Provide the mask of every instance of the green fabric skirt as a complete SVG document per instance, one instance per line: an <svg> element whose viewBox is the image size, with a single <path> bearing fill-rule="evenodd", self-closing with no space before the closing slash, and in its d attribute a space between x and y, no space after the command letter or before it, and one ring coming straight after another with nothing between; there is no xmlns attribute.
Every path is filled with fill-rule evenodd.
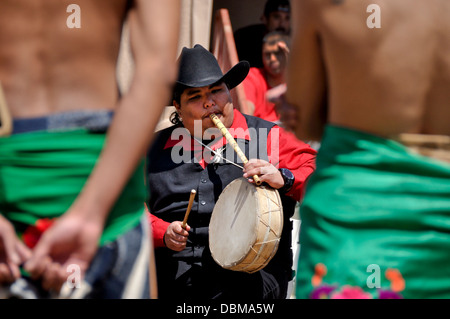
<svg viewBox="0 0 450 319"><path fill-rule="evenodd" d="M328 125L317 158L317 169L309 181L305 197L300 209L301 222L300 241L300 255L297 273L296 298L450 298L450 164L415 154L399 143L354 130Z"/></svg>
<svg viewBox="0 0 450 319"><path fill-rule="evenodd" d="M106 138L106 133L94 133L84 129L77 129L63 132L49 132L43 131L13 135L5 138L0 138L0 213L13 223L19 236L30 226L39 226L39 220L56 218L66 212L80 192L96 163ZM144 164L143 160L117 201L108 218L101 238L100 245L114 240L120 235L137 225L144 212L144 205L146 198ZM117 163L119 169L121 163Z"/></svg>

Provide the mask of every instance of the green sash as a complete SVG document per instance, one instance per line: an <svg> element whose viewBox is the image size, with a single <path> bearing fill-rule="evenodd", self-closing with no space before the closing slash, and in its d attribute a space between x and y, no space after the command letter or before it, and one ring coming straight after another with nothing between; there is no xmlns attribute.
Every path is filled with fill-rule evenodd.
<svg viewBox="0 0 450 319"><path fill-rule="evenodd" d="M361 132L328 125L317 158L317 169L308 183L305 197L300 210L301 219L300 252L297 276L297 298L366 298L450 298L450 165L446 163L415 154L399 143Z"/></svg>
<svg viewBox="0 0 450 319"><path fill-rule="evenodd" d="M37 132L13 135L6 138L0 138L0 212L13 223L19 235L30 225L35 225L38 220L46 218L55 218L66 212L80 192L98 159L106 137L105 133L92 133L84 129L78 129L64 132ZM144 205L146 198L146 191L144 181L144 166L143 161L130 180L111 212L107 220L100 244L115 240L120 235L138 224L144 212ZM119 169L121 163L117 163Z"/></svg>

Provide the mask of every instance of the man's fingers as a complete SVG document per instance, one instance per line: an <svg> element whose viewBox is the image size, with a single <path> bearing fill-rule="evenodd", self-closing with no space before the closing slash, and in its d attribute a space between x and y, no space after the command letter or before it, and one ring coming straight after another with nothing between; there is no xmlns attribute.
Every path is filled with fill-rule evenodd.
<svg viewBox="0 0 450 319"><path fill-rule="evenodd" d="M173 222L167 231L165 238L166 238L166 243L167 247L175 251L179 251L183 250L186 246L186 244L189 234L190 226L186 224L186 229L182 229L181 222Z"/></svg>
<svg viewBox="0 0 450 319"><path fill-rule="evenodd" d="M12 282L16 279L13 274L9 265L5 263L0 263L0 283L10 283Z"/></svg>
<svg viewBox="0 0 450 319"><path fill-rule="evenodd" d="M25 261L24 268L25 270L30 273L30 274L33 279L37 279L41 277L44 273L51 263L51 259L49 256L39 255L33 255L26 263Z"/></svg>
<svg viewBox="0 0 450 319"><path fill-rule="evenodd" d="M61 265L57 263L50 263L46 269L42 276L42 286L45 290L49 291L51 290L55 291L59 291L60 290L62 285L67 278L67 274L61 271L62 269Z"/></svg>
<svg viewBox="0 0 450 319"><path fill-rule="evenodd" d="M278 46L285 54L289 54L290 52L289 48L288 47L285 42L281 41L278 42Z"/></svg>
<svg viewBox="0 0 450 319"><path fill-rule="evenodd" d="M186 229L183 229L180 225L180 229L174 230L174 235L176 235L184 237L188 237L189 234L186 226Z"/></svg>
<svg viewBox="0 0 450 319"><path fill-rule="evenodd" d="M4 233L2 237L4 251L6 256L6 260L15 264L18 265L21 263L21 259L19 255L16 250L16 244L18 240L13 230L6 227L2 230L6 232Z"/></svg>
<svg viewBox="0 0 450 319"><path fill-rule="evenodd" d="M171 226L171 232L174 234L178 234L183 236L187 236L189 235L188 231L190 230L190 227L187 223L185 228L182 227L182 222L178 221L174 222L173 222Z"/></svg>
<svg viewBox="0 0 450 319"><path fill-rule="evenodd" d="M26 245L19 241L16 246L16 250L18 254L20 261L19 265L25 262L30 259L32 255L32 251Z"/></svg>
<svg viewBox="0 0 450 319"><path fill-rule="evenodd" d="M51 260L45 238L47 237L45 233L40 239L37 244L34 248L28 260L24 265L25 270L34 276L41 276L42 274L51 262Z"/></svg>
<svg viewBox="0 0 450 319"><path fill-rule="evenodd" d="M245 164L244 165L244 173L248 173L249 171L254 170L254 169L262 166L266 166L268 163L264 161L257 159L251 159Z"/></svg>
<svg viewBox="0 0 450 319"><path fill-rule="evenodd" d="M259 162L254 162L246 164L244 171L244 177L249 178L250 178L255 175L261 176L266 174L270 174L274 172L275 172L272 165L264 161L257 161Z"/></svg>
<svg viewBox="0 0 450 319"><path fill-rule="evenodd" d="M171 237L167 243L167 246L171 249L176 251L180 251L184 249L186 246L186 241L177 241L176 239L172 238Z"/></svg>
<svg viewBox="0 0 450 319"><path fill-rule="evenodd" d="M189 233L180 226L178 227L173 229L170 233L169 231L169 236L173 241L182 242L186 242L188 237Z"/></svg>
<svg viewBox="0 0 450 319"><path fill-rule="evenodd" d="M18 265L13 263L8 263L8 265L11 275L14 281L20 278L21 276L20 270Z"/></svg>
<svg viewBox="0 0 450 319"><path fill-rule="evenodd" d="M175 234L173 239L178 242L186 242L188 238L187 236L186 236Z"/></svg>
<svg viewBox="0 0 450 319"><path fill-rule="evenodd" d="M21 275L19 267L17 264L9 262L10 263L4 263L0 264L0 283L11 283L18 279Z"/></svg>

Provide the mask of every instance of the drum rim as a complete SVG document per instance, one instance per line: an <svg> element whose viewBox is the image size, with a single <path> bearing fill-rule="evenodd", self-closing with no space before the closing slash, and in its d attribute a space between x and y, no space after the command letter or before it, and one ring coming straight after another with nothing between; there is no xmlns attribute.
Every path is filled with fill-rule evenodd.
<svg viewBox="0 0 450 319"><path fill-rule="evenodd" d="M249 264L244 265L240 265L242 261L246 259L250 254L255 244L257 244L258 234L261 221L261 204L259 200L254 201L256 209L259 213L254 217L256 221L251 243L242 251L243 255L239 259L228 264L225 264L218 260L214 252L215 249L212 249L210 232L208 234L208 239L211 255L216 263L223 268L229 270L251 273L257 272L267 266L267 265L275 255L278 249L282 231L284 226L283 207L280 194L277 190L268 186L254 186L253 192L258 194L258 187L264 189L265 193L269 190L274 191L279 207L279 213L278 217L279 227L279 235L277 234L278 238L273 245L270 256L263 263L253 264L261 257L261 253L266 243L264 243ZM242 178L237 178L231 182L223 189L222 193L233 184L239 180L242 182L248 183L247 179L240 177ZM208 231L210 231L215 209L214 209L211 217L209 229ZM219 202L220 196L219 198L216 204Z"/></svg>
<svg viewBox="0 0 450 319"><path fill-rule="evenodd" d="M270 187L260 186L260 190L261 189L265 191L266 195L268 190L273 190L277 198L280 210L279 221L280 234L278 238L272 248L270 256L266 259L264 263L258 264L253 263L258 260L265 246L268 245L267 241L263 241L259 249L251 263L247 265L235 270L251 273L257 272L267 266L267 265L275 255L278 249L279 243L281 238L281 234L284 226L283 214L283 210L281 198L279 192L275 189ZM272 230L271 228L266 231L266 239ZM271 211L270 214L273 214L276 219L275 211ZM267 195L266 197L270 203L271 199ZM247 254L241 260L239 263L249 255ZM256 189L257 193L259 191Z"/></svg>

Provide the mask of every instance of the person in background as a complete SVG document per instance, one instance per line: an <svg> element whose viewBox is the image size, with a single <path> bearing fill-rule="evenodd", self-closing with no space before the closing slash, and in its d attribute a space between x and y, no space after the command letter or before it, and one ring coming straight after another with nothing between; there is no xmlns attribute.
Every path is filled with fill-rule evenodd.
<svg viewBox="0 0 450 319"><path fill-rule="evenodd" d="M266 35L263 40L262 57L264 67L260 68L251 67L249 74L243 83L246 99L251 103L253 110L253 115L272 122L279 124L279 116L276 109L275 104L269 101L266 96L268 91L278 86L285 85L285 79L286 69L289 51L289 38L285 34L275 31Z"/></svg>
<svg viewBox="0 0 450 319"><path fill-rule="evenodd" d="M291 30L290 23L290 4L289 0L267 0L261 20L261 24L250 25L239 29L234 32L234 37L239 60L245 60L249 62L251 67L261 68L264 66L261 55L262 49L263 39L266 34L274 31L278 31L289 35Z"/></svg>

